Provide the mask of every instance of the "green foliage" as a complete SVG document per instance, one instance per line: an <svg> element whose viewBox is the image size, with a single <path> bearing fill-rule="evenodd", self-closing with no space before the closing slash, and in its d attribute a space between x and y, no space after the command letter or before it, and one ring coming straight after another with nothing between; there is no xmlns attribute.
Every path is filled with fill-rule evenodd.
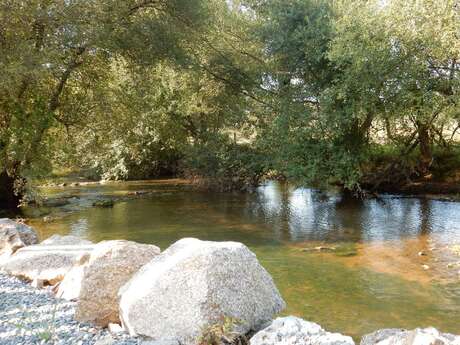
<svg viewBox="0 0 460 345"><path fill-rule="evenodd" d="M272 63L271 79L272 89L277 91L277 107L267 115L271 119L259 134L260 141L273 150L269 153L276 158L277 169L305 183L338 182L351 189L358 189L361 181L373 179L377 184L384 180L394 180L394 168L402 169L411 166L403 175L409 178L426 175L434 163L433 144L450 145L459 119L459 98L460 66L458 62L460 41L459 36L460 15L456 1L338 1L333 2L317 0L284 2L273 0L253 2L262 19L261 39L265 42L267 55ZM393 146L396 153L388 166L383 167L381 176L373 170L369 176L368 162L372 157L372 146L384 144ZM406 157L415 157L415 165L404 161ZM416 157L410 154L418 147L419 151Z"/></svg>
<svg viewBox="0 0 460 345"><path fill-rule="evenodd" d="M256 184L267 171L276 171L301 184L339 184L358 191L363 183L375 187L400 175L401 180L430 176L433 171L454 166L437 161L456 145L460 116L460 17L458 1L349 0L243 0L239 1L169 0L20 1L5 0L0 6L0 176L12 177L17 190L23 192L25 178L48 175L53 168L83 169L102 179L145 178L182 172L219 181L230 186ZM9 200L17 200L13 193L9 193Z"/></svg>
<svg viewBox="0 0 460 345"><path fill-rule="evenodd" d="M222 190L242 189L249 188L258 184L266 172L265 159L261 152L255 148L247 144L240 144L230 141L225 136L221 136L204 144L191 146L187 152L183 164L183 168L186 176L192 177L203 177L207 178L206 183L211 187L216 187Z"/></svg>
<svg viewBox="0 0 460 345"><path fill-rule="evenodd" d="M68 130L72 127L84 126L95 112L106 110L111 98L112 82L121 78L111 67L119 61L125 61L133 66L152 66L163 60L184 61L190 54L187 38L192 38L188 26L193 24L195 33L202 29L207 16L207 3L199 0L151 1L138 1L132 0L120 2L115 0L87 1L51 1L35 0L24 2L6 0L0 6L0 44L2 52L0 56L0 71L2 75L0 86L0 171L7 171L8 175L17 178L45 172L51 165L48 160L53 147L56 131Z"/></svg>

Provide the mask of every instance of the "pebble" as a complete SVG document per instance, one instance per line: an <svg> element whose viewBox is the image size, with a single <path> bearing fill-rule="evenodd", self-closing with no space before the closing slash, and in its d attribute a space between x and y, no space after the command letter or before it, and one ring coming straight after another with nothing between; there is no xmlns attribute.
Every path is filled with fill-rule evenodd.
<svg viewBox="0 0 460 345"><path fill-rule="evenodd" d="M36 289L23 281L0 272L0 345L29 345L44 344L67 345L92 345L98 342L113 345L139 345L143 343L142 339L130 336L123 332L112 334L107 329L97 328L90 324L77 322L74 318L75 310L75 303L55 298L49 289Z"/></svg>

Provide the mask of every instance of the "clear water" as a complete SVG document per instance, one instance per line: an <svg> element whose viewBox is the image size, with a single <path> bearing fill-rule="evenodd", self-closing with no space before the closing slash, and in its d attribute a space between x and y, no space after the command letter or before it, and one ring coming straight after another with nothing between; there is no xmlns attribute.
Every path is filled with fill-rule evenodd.
<svg viewBox="0 0 460 345"><path fill-rule="evenodd" d="M459 280L460 258L448 249L460 241L460 203L418 199L387 197L381 200L355 200L302 188L295 188L275 182L267 183L252 194L199 192L179 180L164 181L125 182L106 185L42 190L47 197L74 196L69 205L39 210L28 209L31 224L37 228L43 238L55 233L78 235L96 241L111 239L125 239L158 245L163 249L182 237L194 237L207 240L230 240L243 242L255 252L261 262L272 275L288 306L283 314L292 314L320 324L326 329L351 335L357 339L364 334L380 328L397 327L409 328L433 326L445 332L460 333L460 285ZM104 197L122 197L111 209L90 207L93 201ZM142 197L124 197L128 191L150 191ZM336 251L310 249L318 246L341 249ZM51 221L43 221L43 212L50 212ZM428 255L417 255L421 251Z"/></svg>

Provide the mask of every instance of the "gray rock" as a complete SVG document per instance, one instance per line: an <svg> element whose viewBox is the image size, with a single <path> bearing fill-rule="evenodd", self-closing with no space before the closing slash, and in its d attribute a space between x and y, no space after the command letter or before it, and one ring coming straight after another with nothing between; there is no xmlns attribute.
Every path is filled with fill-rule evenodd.
<svg viewBox="0 0 460 345"><path fill-rule="evenodd" d="M382 329L374 332L370 334L364 335L361 340L360 345L366 344L370 345L371 344L376 344L389 338L406 331L403 329Z"/></svg>
<svg viewBox="0 0 460 345"><path fill-rule="evenodd" d="M0 260L5 260L14 253L21 248L38 243L38 237L34 229L24 224L16 222L8 218L4 218L0 220Z"/></svg>
<svg viewBox="0 0 460 345"><path fill-rule="evenodd" d="M234 332L244 334L271 319L273 315L281 311L285 305L271 277L259 263L254 253L241 243L231 242L211 242L188 238L178 241L146 265L124 286L120 290L120 316L124 326L132 335L140 335L150 337L155 340L174 339L183 344L195 344L205 327L221 322L223 317L239 320Z"/></svg>
<svg viewBox="0 0 460 345"><path fill-rule="evenodd" d="M7 260L3 262L0 266L4 271L12 275L31 281L38 280L42 280L44 284L53 285L61 281L69 270L73 267L87 261L94 246L91 242L72 236L62 236L56 235L37 245L28 246L20 249Z"/></svg>
<svg viewBox="0 0 460 345"><path fill-rule="evenodd" d="M122 327L119 324L115 323L109 323L108 325L108 329L112 334L123 333L124 331Z"/></svg>
<svg viewBox="0 0 460 345"><path fill-rule="evenodd" d="M76 322L74 318L75 303L54 298L49 289L38 290L16 278L0 273L0 345L40 345L44 344L63 345L87 345L104 344L104 340L110 340L112 345L138 345L142 340L130 337L126 333L110 334L108 329L96 328L84 323ZM47 335L51 336L47 343L43 338Z"/></svg>
<svg viewBox="0 0 460 345"><path fill-rule="evenodd" d="M70 290L69 295L73 291L79 291L77 298L76 318L80 321L94 323L99 326L105 327L111 323L119 323L119 304L118 291L140 268L156 256L160 254L160 249L153 245L141 244L134 242L121 240L115 241L106 241L96 244L88 262L81 267L74 268L76 272L75 274L70 273L69 275L75 286L70 283L68 285L66 277L60 286L60 290L65 297L66 290ZM81 278L79 282L77 278Z"/></svg>
<svg viewBox="0 0 460 345"><path fill-rule="evenodd" d="M460 345L460 336L458 336L446 333L441 333L436 329L431 327L422 329L418 328L413 330L393 329L383 329L364 336L359 345Z"/></svg>
<svg viewBox="0 0 460 345"><path fill-rule="evenodd" d="M250 345L335 345L354 345L354 342L351 337L336 333L325 332L318 324L311 322L292 316L275 319L271 325L254 335L250 340Z"/></svg>

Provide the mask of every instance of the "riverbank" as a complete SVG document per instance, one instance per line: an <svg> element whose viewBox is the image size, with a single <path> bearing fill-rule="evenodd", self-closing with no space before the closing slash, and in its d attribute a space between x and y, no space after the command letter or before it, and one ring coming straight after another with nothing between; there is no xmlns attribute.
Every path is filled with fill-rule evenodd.
<svg viewBox="0 0 460 345"><path fill-rule="evenodd" d="M134 337L130 337L125 333L112 333L107 329L96 327L88 323L77 322L74 317L76 303L56 298L50 289L36 289L29 284L16 278L0 272L0 345L31 345L47 343L61 345L77 344L82 345L106 344L117 345L137 345L142 344L142 340Z"/></svg>

